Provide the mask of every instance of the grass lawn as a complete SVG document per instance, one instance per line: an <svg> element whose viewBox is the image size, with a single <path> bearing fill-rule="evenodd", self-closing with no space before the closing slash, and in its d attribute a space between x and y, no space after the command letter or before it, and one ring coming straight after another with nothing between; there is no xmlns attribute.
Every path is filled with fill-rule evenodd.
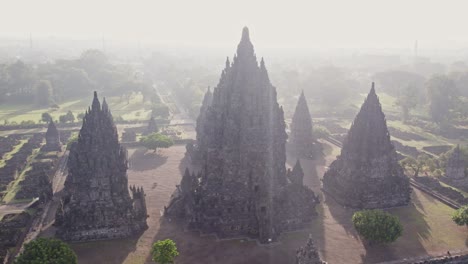
<svg viewBox="0 0 468 264"><path fill-rule="evenodd" d="M79 114L85 112L92 102L92 97L90 96L80 99L75 99L59 104L60 108L57 110L45 107L39 108L32 105L10 104L4 104L0 105L0 123L6 122L4 121L21 123L23 121L31 120L35 122L40 122L42 113L47 112L52 116L54 120L58 120L60 115L63 115L70 111L74 113L75 117ZM126 120L148 120L151 109L151 103L147 102L143 103L143 97L140 95L134 95L128 103L126 99L122 99L119 97L112 97L106 98L107 103L108 103L114 117L121 116ZM102 103L102 98L100 98L100 99Z"/></svg>
<svg viewBox="0 0 468 264"><path fill-rule="evenodd" d="M1 160L0 161L0 168L3 168L8 160L12 158L14 154L18 152L21 148L28 140L29 139L22 139L24 140L20 140L19 144L15 145L13 149L9 152L5 153Z"/></svg>
<svg viewBox="0 0 468 264"><path fill-rule="evenodd" d="M3 198L3 202L6 203L14 203L20 201L13 198L17 195L16 194L21 188L22 187L18 184L25 178L25 174L32 168L31 165L34 160L39 153L39 149L34 149L32 155L28 157L27 162L27 166L26 164L25 168L14 181L10 183L7 189L6 195ZM25 200L29 202L30 199ZM23 198L21 201L25 201Z"/></svg>

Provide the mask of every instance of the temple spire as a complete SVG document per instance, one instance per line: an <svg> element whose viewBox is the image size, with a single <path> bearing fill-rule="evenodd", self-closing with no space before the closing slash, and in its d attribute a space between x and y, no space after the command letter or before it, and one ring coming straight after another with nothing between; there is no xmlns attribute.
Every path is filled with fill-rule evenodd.
<svg viewBox="0 0 468 264"><path fill-rule="evenodd" d="M98 98L97 93L98 92L94 91L94 96L92 104L92 108L90 109L95 110L100 110L100 103Z"/></svg>
<svg viewBox="0 0 468 264"><path fill-rule="evenodd" d="M108 112L108 105L105 98L104 96L102 106L102 111L107 112Z"/></svg>
<svg viewBox="0 0 468 264"><path fill-rule="evenodd" d="M384 114L373 84L368 96L354 120L343 143L340 156L330 166L323 178L323 189L340 204L354 208L367 209L384 208L409 204L411 191L409 181L399 163L397 153L391 141Z"/></svg>
<svg viewBox="0 0 468 264"><path fill-rule="evenodd" d="M245 26L242 31L242 35L241 42L244 41L248 41L250 42L249 30L248 27Z"/></svg>
<svg viewBox="0 0 468 264"><path fill-rule="evenodd" d="M245 58L249 60L252 58L256 59L255 58L254 50L253 45L250 40L248 27L244 27L243 31L242 32L242 37L237 49L237 58L241 59ZM234 61L237 62L236 58Z"/></svg>

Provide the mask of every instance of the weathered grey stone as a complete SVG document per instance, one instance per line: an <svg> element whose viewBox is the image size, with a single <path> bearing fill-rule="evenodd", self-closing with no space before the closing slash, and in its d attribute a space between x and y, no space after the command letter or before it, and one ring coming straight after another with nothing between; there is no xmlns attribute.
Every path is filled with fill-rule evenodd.
<svg viewBox="0 0 468 264"><path fill-rule="evenodd" d="M316 152L314 145L318 145L314 140L312 131L313 129L312 125L312 121L310 113L304 93L303 91L299 98L292 120L290 137L289 141L290 147L293 152L298 157L307 158L315 156Z"/></svg>
<svg viewBox="0 0 468 264"><path fill-rule="evenodd" d="M143 133L143 135L147 135L149 134L156 133L160 130L159 129L156 123L155 119L153 115L151 115L150 119L148 121L148 125L146 129Z"/></svg>
<svg viewBox="0 0 468 264"><path fill-rule="evenodd" d="M296 255L296 264L325 264L328 262L322 261L316 248L314 244L311 236L309 236L309 238L305 246L298 249Z"/></svg>
<svg viewBox="0 0 468 264"><path fill-rule="evenodd" d="M390 140L390 136L386 124L386 120L372 83L372 88L360 111L356 117L344 141L340 156L333 162L323 178L323 186L325 191L343 205L355 208L363 208L367 209L391 207L409 204L411 190L408 179L399 164L396 151Z"/></svg>
<svg viewBox="0 0 468 264"><path fill-rule="evenodd" d="M466 163L462 153L459 145L457 145L449 159L448 159L446 167L446 175L449 179L454 180L461 180L465 179L468 180L468 177L466 177L465 172Z"/></svg>
<svg viewBox="0 0 468 264"><path fill-rule="evenodd" d="M45 135L46 143L42 148L41 150L44 151L61 151L62 146L61 145L59 132L53 120L52 119L49 123L48 128Z"/></svg>
<svg viewBox="0 0 468 264"><path fill-rule="evenodd" d="M232 64L227 60L218 85L214 90L210 104L210 91L207 92L197 125L197 142L194 147L190 146L189 151L197 151L200 158L194 161L201 170L197 174L186 171L181 183L178 194L172 200L166 211L166 215L183 217L190 228L199 230L205 233L216 233L220 238L233 237L248 237L255 238L264 243L275 240L281 232L300 228L312 220L318 199L312 191L301 184L291 184L287 178L285 164L286 160L285 147L287 136L285 130L283 110L277 103L276 90L270 82L263 58L258 64L249 35L248 29L244 28L238 48Z"/></svg>
<svg viewBox="0 0 468 264"><path fill-rule="evenodd" d="M101 107L95 91L92 107L86 112L78 139L71 147L68 162L68 175L65 184L61 208L57 211L56 224L59 228L57 234L62 240L80 241L121 238L136 234L147 228L146 220L147 216L144 193L141 188L132 187L133 199L129 193L127 174L127 150L119 144L117 131L105 99Z"/></svg>
<svg viewBox="0 0 468 264"><path fill-rule="evenodd" d="M303 185L303 183L304 173L299 160L297 160L295 165L292 170L290 169L288 169L287 175L292 184Z"/></svg>

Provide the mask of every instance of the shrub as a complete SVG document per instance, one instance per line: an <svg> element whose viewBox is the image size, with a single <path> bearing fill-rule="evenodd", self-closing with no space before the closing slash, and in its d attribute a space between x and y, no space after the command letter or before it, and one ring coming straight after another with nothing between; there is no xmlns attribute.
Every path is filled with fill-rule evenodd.
<svg viewBox="0 0 468 264"><path fill-rule="evenodd" d="M352 221L357 232L365 239L371 242L389 243L394 241L401 236L403 231L403 227L400 222L397 216L394 216L388 213L381 210L365 210L354 213Z"/></svg>

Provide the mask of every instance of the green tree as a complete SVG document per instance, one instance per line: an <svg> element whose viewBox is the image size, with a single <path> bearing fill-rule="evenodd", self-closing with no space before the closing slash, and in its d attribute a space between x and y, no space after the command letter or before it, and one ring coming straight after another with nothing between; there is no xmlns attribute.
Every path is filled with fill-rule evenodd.
<svg viewBox="0 0 468 264"><path fill-rule="evenodd" d="M66 115L67 119L67 121L69 121L73 123L75 121L75 117L72 111L69 110Z"/></svg>
<svg viewBox="0 0 468 264"><path fill-rule="evenodd" d="M59 116L59 122L62 123L72 122L72 124L75 120L75 117L73 113L70 110L64 115Z"/></svg>
<svg viewBox="0 0 468 264"><path fill-rule="evenodd" d="M328 138L330 135L331 134L330 131L326 128L322 126L314 126L313 129L313 136L315 139L324 138Z"/></svg>
<svg viewBox="0 0 468 264"><path fill-rule="evenodd" d="M70 149L73 143L78 142L78 135L79 134L75 133L71 135L67 142L66 147L67 150L71 150Z"/></svg>
<svg viewBox="0 0 468 264"><path fill-rule="evenodd" d="M363 210L355 213L352 217L352 221L357 232L365 239L372 243L372 242L389 243L394 241L401 236L403 231L403 227L400 222L398 217L390 214L381 210Z"/></svg>
<svg viewBox="0 0 468 264"><path fill-rule="evenodd" d="M38 238L26 244L23 252L17 257L14 263L17 264L45 263L62 264L77 264L77 256L69 246L65 243L59 240L55 239Z"/></svg>
<svg viewBox="0 0 468 264"><path fill-rule="evenodd" d="M465 205L457 210L452 214L452 219L456 224L461 226L465 225L468 226L468 206Z"/></svg>
<svg viewBox="0 0 468 264"><path fill-rule="evenodd" d="M67 121L68 120L66 115L60 115L59 118L59 122L62 123L66 123Z"/></svg>
<svg viewBox="0 0 468 264"><path fill-rule="evenodd" d="M154 150L154 152L156 152L158 148L167 148L173 145L173 141L167 136L163 135L159 133L153 133L148 135L141 138L140 139L141 144L148 149Z"/></svg>
<svg viewBox="0 0 468 264"><path fill-rule="evenodd" d="M46 112L45 112L43 113L42 113L41 117L41 121L45 123L47 123L53 120L52 119L52 118L50 114Z"/></svg>
<svg viewBox="0 0 468 264"><path fill-rule="evenodd" d="M52 100L51 98L52 88L50 81L46 80L43 80L39 81L36 87L36 103L40 106L48 106L49 104Z"/></svg>
<svg viewBox="0 0 468 264"><path fill-rule="evenodd" d="M455 85L454 81L450 79L444 75L435 75L428 81L427 88L427 92L429 103L429 113L433 121L439 125L445 123L449 118L450 108L455 97L456 91Z"/></svg>
<svg viewBox="0 0 468 264"><path fill-rule="evenodd" d="M170 112L169 108L166 104L160 103L154 103L152 107L152 115L155 117L168 118L170 114Z"/></svg>
<svg viewBox="0 0 468 264"><path fill-rule="evenodd" d="M174 263L174 258L178 256L179 254L178 250L177 249L176 244L173 240L169 239L164 239L166 240L160 240L154 243L152 247L152 260L160 264L167 264Z"/></svg>
<svg viewBox="0 0 468 264"><path fill-rule="evenodd" d="M436 170L435 169L435 164L433 160L426 154L421 154L416 159L412 157L407 157L404 159L400 161L400 165L405 169L410 170L413 172L413 177L415 177L419 176L419 173L424 166L428 166L430 171Z"/></svg>
<svg viewBox="0 0 468 264"><path fill-rule="evenodd" d="M77 115L77 119L79 120L83 120L83 119L85 115L85 113L80 113Z"/></svg>
<svg viewBox="0 0 468 264"><path fill-rule="evenodd" d="M410 111L415 108L418 102L418 91L416 87L411 84L406 86L406 89L402 89L402 90L397 98L396 103L401 109L402 113L402 118L405 123L408 120L410 115Z"/></svg>

